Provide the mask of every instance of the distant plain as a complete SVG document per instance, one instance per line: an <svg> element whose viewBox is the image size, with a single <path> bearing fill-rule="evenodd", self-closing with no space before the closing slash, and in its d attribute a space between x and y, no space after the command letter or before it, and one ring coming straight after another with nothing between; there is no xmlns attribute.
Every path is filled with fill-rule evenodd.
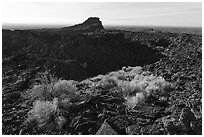
<svg viewBox="0 0 204 137"><path fill-rule="evenodd" d="M149 29L153 29L158 30L163 32L180 33L184 33L193 34L202 35L202 27L183 27L165 26L120 26L108 25L104 25L105 29L112 30L124 30L128 31L137 32L143 31ZM5 29L15 30L18 29L22 30L33 29L44 29L61 28L71 26L73 25L69 24L56 25L48 24L41 25L27 24L2 24L2 28Z"/></svg>

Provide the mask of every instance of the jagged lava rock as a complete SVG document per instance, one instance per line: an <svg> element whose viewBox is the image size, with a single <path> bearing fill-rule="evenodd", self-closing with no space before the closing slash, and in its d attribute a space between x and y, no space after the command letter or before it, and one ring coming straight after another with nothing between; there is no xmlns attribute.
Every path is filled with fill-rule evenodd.
<svg viewBox="0 0 204 137"><path fill-rule="evenodd" d="M96 134L97 135L118 135L114 129L106 122L106 119L99 129Z"/></svg>
<svg viewBox="0 0 204 137"><path fill-rule="evenodd" d="M194 115L189 109L185 108L183 108L181 112L180 119L180 121L183 126L184 130L189 131L191 130L191 125L190 127L191 122L195 122L196 121L196 117Z"/></svg>

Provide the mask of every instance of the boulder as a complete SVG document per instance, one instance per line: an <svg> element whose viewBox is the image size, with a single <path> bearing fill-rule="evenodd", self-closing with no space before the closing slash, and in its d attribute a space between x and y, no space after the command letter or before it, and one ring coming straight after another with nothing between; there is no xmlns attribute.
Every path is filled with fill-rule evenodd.
<svg viewBox="0 0 204 137"><path fill-rule="evenodd" d="M191 130L191 125L190 127L191 122L196 121L196 117L194 115L192 111L186 108L183 108L181 112L180 117L179 119L183 128L183 130L187 132Z"/></svg>
<svg viewBox="0 0 204 137"><path fill-rule="evenodd" d="M97 135L118 135L116 131L106 122L106 119L99 129L96 134Z"/></svg>
<svg viewBox="0 0 204 137"><path fill-rule="evenodd" d="M138 124L134 124L132 125L127 127L126 129L126 133L130 135L135 135L140 134L140 126Z"/></svg>

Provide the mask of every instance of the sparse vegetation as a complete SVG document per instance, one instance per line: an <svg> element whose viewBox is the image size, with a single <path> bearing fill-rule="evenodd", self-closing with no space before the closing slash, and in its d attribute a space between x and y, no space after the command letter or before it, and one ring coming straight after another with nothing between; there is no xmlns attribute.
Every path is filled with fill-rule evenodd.
<svg viewBox="0 0 204 137"><path fill-rule="evenodd" d="M161 98L166 95L169 94L172 89L172 85L168 82L166 82L163 78L159 76L155 76L148 71L144 71L143 72L142 67L123 67L123 69L119 71L115 72L112 72L104 76L100 75L92 79L97 80L97 84L96 85L97 87L101 87L104 89L109 89L114 87L115 88L119 90L117 91L122 93L125 100L126 100L125 104L130 108L134 108L136 105L145 103L145 102L150 96L154 97L158 99Z"/></svg>
<svg viewBox="0 0 204 137"><path fill-rule="evenodd" d="M61 107L64 110L68 111L69 107L74 102L78 99L76 84L78 82L76 82L72 80L63 80L55 78L52 76L43 74L43 77L41 77L41 84L36 85L35 84L33 88L28 90L24 96L26 98L30 101L28 102L33 102L33 106L31 110L28 113L28 118L26 122L32 122L33 120L37 121L39 127L42 128L49 126L51 130L55 128L62 128L63 125L66 121L65 117L61 116Z"/></svg>
<svg viewBox="0 0 204 137"><path fill-rule="evenodd" d="M69 34L66 30L16 30L15 31L3 30L2 53L3 53L2 68L2 134L9 134L95 134L105 120L119 135L128 134L163 134L202 134L202 45L202 36L197 35L162 32L155 30L149 30L142 32L131 32L119 30L112 31L108 30L89 32L83 32L72 33L71 29ZM39 73L47 70L47 73ZM49 74L55 74L58 78ZM131 65L132 67L122 67ZM135 67L139 65L143 67Z"/></svg>
<svg viewBox="0 0 204 137"><path fill-rule="evenodd" d="M56 98L52 101L46 101L38 100L33 103L33 108L29 111L28 116L28 118L26 122L33 122L35 119L37 122L39 127L41 128L45 128L46 126L50 128L53 128L57 126L56 124L56 120L55 119L57 118L59 111L57 107L58 107L58 102Z"/></svg>
<svg viewBox="0 0 204 137"><path fill-rule="evenodd" d="M137 104L141 104L141 103L146 101L150 95L158 98L164 96L164 95L169 93L172 87L170 83L166 82L162 77L152 76L154 75L147 71L142 71L142 69L141 67L137 67L133 68L129 67L128 68L124 70L128 70L127 75L130 77L134 77L133 79L125 80L122 81L122 80L118 82L118 86L121 92L123 92L124 95L126 100L126 105L131 108L134 108Z"/></svg>
<svg viewBox="0 0 204 137"><path fill-rule="evenodd" d="M31 89L26 92L26 96L29 100L34 102L32 110L28 114L28 118L27 122L34 120L36 120L40 128L47 126L47 125L55 127L62 127L66 120L63 116L60 116L60 108L64 108L67 112L72 103L77 102L78 92L76 86L77 82L72 80L60 80L62 79L57 80L53 76L49 75L43 75L41 84L36 85ZM123 97L126 101L124 102L127 107L133 109L137 105L144 104L150 95L157 97L160 97L167 92L166 88L170 86L170 84L160 77L154 76L149 72L143 71L141 67L129 67L117 72L113 72L103 76L103 75L91 79L95 81L95 86L98 87L103 88L103 90L109 90L114 87L117 91L122 93Z"/></svg>
<svg viewBox="0 0 204 137"><path fill-rule="evenodd" d="M63 80L55 78L54 76L48 75L47 77L45 76L40 79L40 82L41 84L34 85L33 88L30 89L25 92L24 97L28 99L33 102L36 100L45 100L50 101L54 99L55 98L72 98L72 99L77 95L77 91L76 84L78 82L71 80Z"/></svg>

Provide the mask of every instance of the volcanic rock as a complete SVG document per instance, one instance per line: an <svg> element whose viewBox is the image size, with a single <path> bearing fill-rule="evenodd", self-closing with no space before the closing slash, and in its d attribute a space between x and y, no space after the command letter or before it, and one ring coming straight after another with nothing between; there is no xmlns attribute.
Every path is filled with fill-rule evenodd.
<svg viewBox="0 0 204 137"><path fill-rule="evenodd" d="M202 36L159 32L152 30L145 32L132 32L103 30L102 32L97 30L103 29L102 24L98 18L90 18L81 24L61 29L39 30L16 30L14 31L2 30L2 88L2 134L20 134L30 134L96 134L124 134L123 129L128 134L154 134L202 134ZM124 100L113 83L109 81L101 86L96 86L98 79L88 79L86 84L80 82L78 89L80 92L80 101L61 114L67 119L61 131L53 132L39 130L36 124L26 126L27 130L23 130L26 115L31 108L31 103L20 96L27 90L40 82L36 77L41 72L46 71L60 78L67 79L73 79L78 81L109 72L117 70L123 67L124 73L129 71L123 66L137 66L139 65L156 75L161 76L166 80L172 83L175 88L164 98L159 99L151 97L143 106L130 110L125 107ZM102 124L106 118L108 122L106 121ZM128 79L133 79L129 76Z"/></svg>
<svg viewBox="0 0 204 137"><path fill-rule="evenodd" d="M170 116L165 116L167 117L163 117L162 120L163 124L165 128L168 133L168 134L173 135L180 133L181 131L180 125L179 124L181 123L176 122L175 118L174 118Z"/></svg>
<svg viewBox="0 0 204 137"><path fill-rule="evenodd" d="M114 129L106 122L106 119L103 124L102 124L100 128L97 132L96 135L118 135Z"/></svg>
<svg viewBox="0 0 204 137"><path fill-rule="evenodd" d="M126 129L126 132L130 135L136 135L140 133L140 128L139 124L135 124L130 126L129 125Z"/></svg>
<svg viewBox="0 0 204 137"><path fill-rule="evenodd" d="M89 18L85 21L83 23L79 24L69 27L62 28L64 29L78 31L90 31L92 32L96 30L103 29L105 28L103 27L102 23L98 17L91 17Z"/></svg>
<svg viewBox="0 0 204 137"><path fill-rule="evenodd" d="M196 119L194 115L189 109L185 108L183 108L181 112L180 119L181 122L185 130L187 131L191 130L190 124L193 122L193 124L195 120L196 122Z"/></svg>

